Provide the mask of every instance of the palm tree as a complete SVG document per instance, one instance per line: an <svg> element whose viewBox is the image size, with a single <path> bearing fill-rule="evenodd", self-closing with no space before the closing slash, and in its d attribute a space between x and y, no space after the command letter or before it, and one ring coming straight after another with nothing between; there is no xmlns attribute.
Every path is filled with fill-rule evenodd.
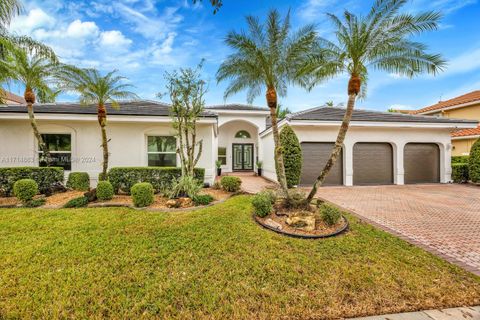
<svg viewBox="0 0 480 320"><path fill-rule="evenodd" d="M316 78L312 85L316 84L326 78L345 72L350 76L348 84L348 101L346 111L334 147L328 160L313 186L311 191L307 198L307 204L311 201L337 159L348 129L357 97L364 96L369 69L382 70L411 78L425 72L435 75L447 65L440 55L427 53L425 44L409 40L409 37L423 32L437 29L441 14L436 12L427 12L416 14L398 13L407 0L377 0L367 16L358 16L345 10L343 19L331 14L327 14L335 26L336 44L325 39L320 39L321 48L302 71Z"/></svg>
<svg viewBox="0 0 480 320"><path fill-rule="evenodd" d="M58 63L42 56L36 55L30 55L25 49L17 48L12 48L4 60L0 59L0 69L6 77L6 78L22 85L25 87L24 96L26 103L31 126L38 142L39 148L42 152L47 164L50 165L50 153L38 130L34 114L33 107L36 101L37 95L53 97L55 92L51 87L54 83L54 77L60 66Z"/></svg>
<svg viewBox="0 0 480 320"><path fill-rule="evenodd" d="M283 107L283 105L279 103L277 107L276 113L277 119L282 119L286 118L287 115L291 113L291 112L288 107Z"/></svg>
<svg viewBox="0 0 480 320"><path fill-rule="evenodd" d="M308 25L292 34L291 29L289 14L282 20L277 10L271 10L266 22L262 25L257 18L250 16L246 18L248 26L248 32L241 31L240 33L233 31L229 32L225 40L226 44L234 50L221 65L217 73L217 81L231 80L224 94L225 98L231 95L247 89L247 99L250 103L265 90L267 103L270 111L275 150L275 156L278 180L285 196L288 197L287 186L282 151L280 146L277 122L277 96L286 96L289 83L307 87L307 76L299 76L298 69L306 63L315 46L317 34L313 25Z"/></svg>
<svg viewBox="0 0 480 320"><path fill-rule="evenodd" d="M103 156L102 173L98 180L107 180L107 175L109 154L108 149L108 142L106 130L107 120L107 110L105 104L110 103L112 107L119 108L119 100L132 99L136 99L139 97L135 94L127 89L133 87L129 84L122 83L126 78L116 74L117 70L112 71L103 76L95 69L82 69L71 66L65 66L62 71L57 76L60 88L64 90L76 92L80 94L80 104L87 105L93 104L97 105L97 118L101 129Z"/></svg>

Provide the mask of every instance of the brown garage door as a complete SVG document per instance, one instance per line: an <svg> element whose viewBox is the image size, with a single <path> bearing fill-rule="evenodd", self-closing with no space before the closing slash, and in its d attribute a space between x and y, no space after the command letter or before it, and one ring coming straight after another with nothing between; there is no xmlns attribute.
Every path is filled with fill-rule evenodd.
<svg viewBox="0 0 480 320"><path fill-rule="evenodd" d="M353 150L353 185L372 185L393 184L393 153L391 145L388 143L355 143Z"/></svg>
<svg viewBox="0 0 480 320"><path fill-rule="evenodd" d="M302 173L300 181L300 185L312 185L325 165L331 153L334 143L304 142L301 145L303 158ZM332 168L323 185L343 185L343 152L341 152L335 164Z"/></svg>
<svg viewBox="0 0 480 320"><path fill-rule="evenodd" d="M438 146L439 145L427 143L409 143L405 145L404 152L404 179L406 184L425 183L436 183L440 182L440 154Z"/></svg>

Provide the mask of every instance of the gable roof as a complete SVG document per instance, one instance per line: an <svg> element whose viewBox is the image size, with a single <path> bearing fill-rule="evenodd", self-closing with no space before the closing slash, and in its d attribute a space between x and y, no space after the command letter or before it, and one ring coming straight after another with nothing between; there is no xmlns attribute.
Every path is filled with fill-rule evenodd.
<svg viewBox="0 0 480 320"><path fill-rule="evenodd" d="M126 101L120 102L120 108L116 109L111 106L111 104L106 104L107 112L110 115L148 116L170 116L170 105L165 103L155 101L143 100L138 101ZM34 107L35 113L52 114L97 114L97 107L94 105L82 105L78 103L49 103L45 104L35 104ZM0 113L4 112L13 113L26 113L27 109L25 104L21 105L8 105L0 106ZM202 117L216 117L216 115L210 112L206 111L202 113Z"/></svg>
<svg viewBox="0 0 480 320"><path fill-rule="evenodd" d="M9 102L20 104L24 104L25 102L24 98L15 94L11 93L12 92L1 90L4 92L1 92L2 96L4 101Z"/></svg>
<svg viewBox="0 0 480 320"><path fill-rule="evenodd" d="M476 128L466 129L464 129L456 131L451 133L452 138L457 138L473 136L480 136L480 126Z"/></svg>
<svg viewBox="0 0 480 320"><path fill-rule="evenodd" d="M206 109L217 110L221 110L240 111L269 111L269 109L261 107L251 105L241 104L226 104L222 105L218 105L206 106Z"/></svg>
<svg viewBox="0 0 480 320"><path fill-rule="evenodd" d="M441 101L436 104L427 107L414 111L415 114L420 114L435 111L439 111L445 108L452 107L468 103L473 103L477 101L480 103L480 90L476 90L460 96L445 101Z"/></svg>
<svg viewBox="0 0 480 320"><path fill-rule="evenodd" d="M475 120L467 120L444 118L416 115L396 113L354 109L351 121L378 122L402 122L425 123L479 123ZM342 121L345 113L345 108L329 107L322 106L295 113L287 117L288 120L293 120L335 121Z"/></svg>

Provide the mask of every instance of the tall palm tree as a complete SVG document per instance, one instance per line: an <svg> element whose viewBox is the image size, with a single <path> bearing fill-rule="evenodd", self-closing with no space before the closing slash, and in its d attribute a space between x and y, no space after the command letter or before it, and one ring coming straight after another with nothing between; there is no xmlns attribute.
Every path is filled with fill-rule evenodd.
<svg viewBox="0 0 480 320"><path fill-rule="evenodd" d="M52 60L38 55L31 55L24 49L18 48L14 48L8 52L8 54L5 59L0 59L0 68L6 76L6 78L24 86L25 87L24 96L26 103L31 126L38 143L39 147L42 152L47 164L50 165L50 153L38 130L34 114L34 106L37 95L53 97L55 91L51 88L55 81L54 76L58 70L59 64Z"/></svg>
<svg viewBox="0 0 480 320"><path fill-rule="evenodd" d="M117 70L112 71L103 76L95 69L82 69L71 66L65 66L62 71L57 76L60 88L64 90L77 92L80 96L80 103L84 105L94 104L97 105L97 116L101 131L103 155L102 172L98 180L107 180L107 175L109 154L108 149L108 142L106 130L107 120L107 110L105 104L110 103L113 108L119 108L119 100L132 99L137 99L138 95L128 90L133 86L122 82L127 78L115 74Z"/></svg>
<svg viewBox="0 0 480 320"><path fill-rule="evenodd" d="M280 146L276 112L278 101L277 96L287 96L287 86L291 84L299 85L303 87L307 87L307 76L299 76L299 68L306 63L315 46L317 34L313 25L308 25L291 34L290 13L282 20L277 10L271 10L265 23L260 23L257 18L250 16L246 18L248 26L248 32L243 31L239 32L232 31L228 33L225 43L234 50L221 65L217 73L217 81L231 80L225 92L225 98L240 91L247 90L247 99L250 103L266 89L266 99L270 112L275 149L275 157L278 180L285 196L288 197L287 186L282 151Z"/></svg>
<svg viewBox="0 0 480 320"><path fill-rule="evenodd" d="M350 76L348 84L348 101L346 111L334 147L328 160L313 186L307 198L307 204L311 201L333 166L341 150L344 139L349 126L356 100L360 96L365 96L369 69L386 71L411 78L425 72L435 75L447 65L440 55L426 53L426 45L410 40L410 36L437 29L442 14L435 12L427 12L416 14L398 13L408 0L377 0L366 16L356 15L348 11L344 12L343 19L332 14L328 14L329 19L334 23L337 44L324 39L320 39L321 48L302 71L316 78L312 85L316 84L327 77L331 77L345 72Z"/></svg>

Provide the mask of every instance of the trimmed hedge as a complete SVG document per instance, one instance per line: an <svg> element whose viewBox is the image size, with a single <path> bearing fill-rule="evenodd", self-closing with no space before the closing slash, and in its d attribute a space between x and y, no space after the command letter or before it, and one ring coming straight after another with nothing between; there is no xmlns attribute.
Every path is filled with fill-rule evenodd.
<svg viewBox="0 0 480 320"><path fill-rule="evenodd" d="M38 184L38 188L40 193L44 194L56 183L62 184L64 179L64 172L63 168L57 167L10 167L8 168L0 168L0 193L2 193L6 196L11 196L13 191L13 186L16 181L23 179L32 179Z"/></svg>
<svg viewBox="0 0 480 320"><path fill-rule="evenodd" d="M193 200L194 204L198 206L201 205L207 205L211 203L214 199L211 195L205 194L201 195L197 195Z"/></svg>
<svg viewBox="0 0 480 320"><path fill-rule="evenodd" d="M88 173L86 172L71 172L69 175L67 182L67 187L73 189L73 190L84 191L88 191L90 187L90 178Z"/></svg>
<svg viewBox="0 0 480 320"><path fill-rule="evenodd" d="M132 186L131 190L132 198L135 207L146 207L150 205L154 202L154 191L153 187L150 183L144 182L142 183L138 183Z"/></svg>
<svg viewBox="0 0 480 320"><path fill-rule="evenodd" d="M302 167L302 152L300 143L293 129L289 125L285 125L282 129L280 133L280 144L281 144L284 162L285 172L287 183L288 188L291 188L299 184L300 180L301 173Z"/></svg>
<svg viewBox="0 0 480 320"><path fill-rule="evenodd" d="M477 140L473 145L470 151L469 162L468 161L469 167L469 177L472 182L476 183L480 183L480 139L477 139Z"/></svg>
<svg viewBox="0 0 480 320"><path fill-rule="evenodd" d="M15 197L24 203L25 203L33 199L33 198L38 192L38 184L32 179L22 179L17 181L16 181L13 188Z"/></svg>
<svg viewBox="0 0 480 320"><path fill-rule="evenodd" d="M469 168L468 163L453 163L452 166L452 180L456 183L464 183L469 181Z"/></svg>
<svg viewBox="0 0 480 320"><path fill-rule="evenodd" d="M452 164L461 163L468 163L469 159L469 156L467 155L465 156L452 156L451 158L451 162Z"/></svg>
<svg viewBox="0 0 480 320"><path fill-rule="evenodd" d="M106 200L110 200L113 198L114 194L114 190L112 184L108 181L99 181L96 188L96 195L98 199L103 201Z"/></svg>
<svg viewBox="0 0 480 320"><path fill-rule="evenodd" d="M221 178L220 182L223 189L224 190L228 192L237 192L241 189L240 188L242 182L240 178L233 176L225 176Z"/></svg>
<svg viewBox="0 0 480 320"><path fill-rule="evenodd" d="M116 194L120 191L130 194L130 190L135 183L143 182L147 182L152 185L156 193L165 191L171 188L174 181L178 180L181 176L181 168L171 167L116 167L109 170L108 176ZM195 168L194 172L195 174L195 178L203 185L205 170L202 168Z"/></svg>

